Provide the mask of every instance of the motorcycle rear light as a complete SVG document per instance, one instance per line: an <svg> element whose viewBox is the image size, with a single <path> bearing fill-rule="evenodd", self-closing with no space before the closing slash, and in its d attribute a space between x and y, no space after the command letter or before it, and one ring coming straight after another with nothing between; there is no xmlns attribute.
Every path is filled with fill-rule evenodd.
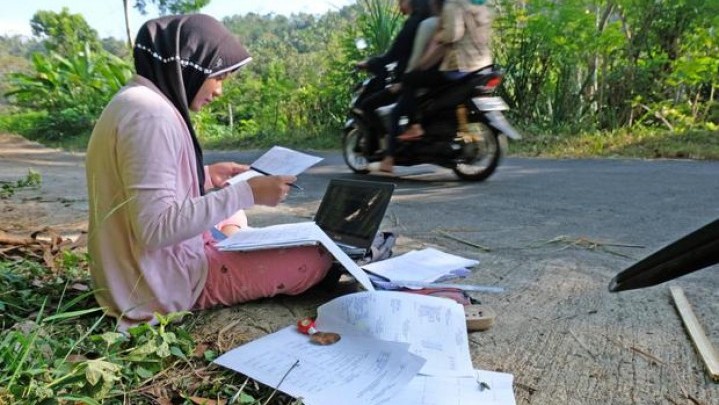
<svg viewBox="0 0 719 405"><path fill-rule="evenodd" d="M486 88L494 88L498 86L502 83L502 77L500 76L495 76L491 78L490 78L485 85Z"/></svg>

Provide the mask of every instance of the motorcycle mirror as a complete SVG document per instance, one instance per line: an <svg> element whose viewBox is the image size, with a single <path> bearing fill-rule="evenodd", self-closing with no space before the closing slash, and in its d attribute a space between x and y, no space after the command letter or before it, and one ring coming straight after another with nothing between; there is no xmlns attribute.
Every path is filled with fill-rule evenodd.
<svg viewBox="0 0 719 405"><path fill-rule="evenodd" d="M363 38L359 38L355 40L355 42L356 48L359 50L363 50L367 48L368 46L368 45L367 41Z"/></svg>

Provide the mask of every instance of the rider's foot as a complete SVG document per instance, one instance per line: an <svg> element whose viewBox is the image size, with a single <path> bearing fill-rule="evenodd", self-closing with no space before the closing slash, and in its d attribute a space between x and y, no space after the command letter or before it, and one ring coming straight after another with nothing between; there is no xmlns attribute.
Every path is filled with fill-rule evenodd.
<svg viewBox="0 0 719 405"><path fill-rule="evenodd" d="M382 172L389 173L393 173L393 170L394 160L392 156L387 156L383 158L383 159L380 163L379 170Z"/></svg>
<svg viewBox="0 0 719 405"><path fill-rule="evenodd" d="M398 136L398 139L404 141L411 141L419 139L425 134L420 124L412 124L405 132Z"/></svg>

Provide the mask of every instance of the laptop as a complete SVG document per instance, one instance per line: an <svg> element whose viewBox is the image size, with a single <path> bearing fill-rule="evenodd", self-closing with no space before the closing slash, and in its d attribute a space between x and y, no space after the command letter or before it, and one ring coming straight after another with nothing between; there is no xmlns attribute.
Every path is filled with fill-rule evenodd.
<svg viewBox="0 0 719 405"><path fill-rule="evenodd" d="M337 179L331 179L314 219L316 224L351 258L361 258L368 252L374 240L385 214L395 187L393 183Z"/></svg>

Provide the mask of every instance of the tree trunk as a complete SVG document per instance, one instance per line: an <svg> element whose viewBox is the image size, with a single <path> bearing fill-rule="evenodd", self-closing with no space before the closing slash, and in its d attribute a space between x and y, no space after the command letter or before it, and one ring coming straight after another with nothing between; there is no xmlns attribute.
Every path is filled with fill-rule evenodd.
<svg viewBox="0 0 719 405"><path fill-rule="evenodd" d="M128 5L129 0L123 0L124 14L126 30L127 38L127 43L130 50L131 52L132 50L134 45L133 44L129 21L129 3Z"/></svg>

